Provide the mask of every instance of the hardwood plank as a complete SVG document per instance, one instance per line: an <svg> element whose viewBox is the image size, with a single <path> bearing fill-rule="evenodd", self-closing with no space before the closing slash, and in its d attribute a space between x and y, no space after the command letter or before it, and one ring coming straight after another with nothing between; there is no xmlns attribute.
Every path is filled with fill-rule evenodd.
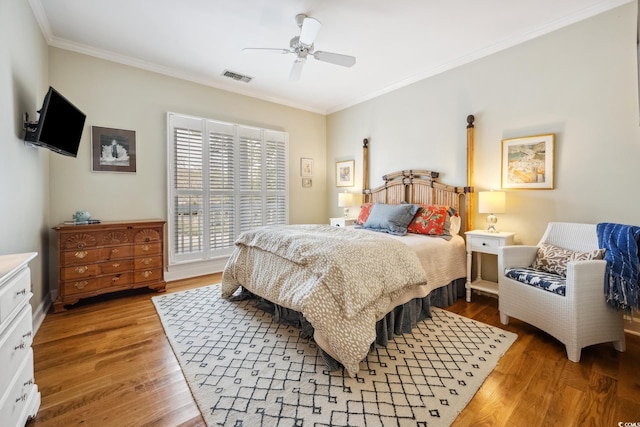
<svg viewBox="0 0 640 427"><path fill-rule="evenodd" d="M62 313L48 314L34 340L36 381L42 394L42 404L36 419L29 422L29 426L68 426L75 425L126 426L205 426L151 301L156 292L137 290L133 292L105 296L81 302ZM460 299L448 310L517 333L518 339L500 360L497 366L452 425L457 426L550 426L615 425L619 422L640 422L640 337L627 335L627 352L618 354L609 343L583 349L582 362L577 364L567 360L564 346L542 331L515 319L505 326L499 322L497 299L474 294L471 304ZM215 274L166 284L169 293L220 282L221 274Z"/></svg>

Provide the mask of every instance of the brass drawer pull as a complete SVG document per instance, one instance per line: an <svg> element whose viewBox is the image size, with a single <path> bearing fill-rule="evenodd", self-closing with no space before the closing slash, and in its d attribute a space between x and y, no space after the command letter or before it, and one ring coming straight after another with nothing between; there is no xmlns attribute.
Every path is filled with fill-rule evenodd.
<svg viewBox="0 0 640 427"><path fill-rule="evenodd" d="M112 282L115 282L119 280L120 278L119 274L118 276L116 276L112 278Z"/></svg>
<svg viewBox="0 0 640 427"><path fill-rule="evenodd" d="M143 245L142 248L143 251L149 251L150 249L150 245Z"/></svg>
<svg viewBox="0 0 640 427"><path fill-rule="evenodd" d="M120 266L120 263L116 263L112 264L113 267L116 268Z"/></svg>
<svg viewBox="0 0 640 427"><path fill-rule="evenodd" d="M144 278L146 278L150 277L153 273L152 271L148 270L146 271L145 271L141 273Z"/></svg>
<svg viewBox="0 0 640 427"><path fill-rule="evenodd" d="M82 289L85 288L88 284L90 282L86 281L79 281L81 282L77 282L73 285L78 289Z"/></svg>
<svg viewBox="0 0 640 427"><path fill-rule="evenodd" d="M88 269L88 266L79 266L81 267L76 267L75 270L77 273L81 274L85 273Z"/></svg>
<svg viewBox="0 0 640 427"><path fill-rule="evenodd" d="M113 253L111 254L117 254L119 253L119 249L117 248L113 248L111 252Z"/></svg>
<svg viewBox="0 0 640 427"><path fill-rule="evenodd" d="M86 251L76 251L74 255L76 258L83 259L88 255L88 252Z"/></svg>
<svg viewBox="0 0 640 427"><path fill-rule="evenodd" d="M153 258L143 258L141 261L143 264L148 265L153 261Z"/></svg>

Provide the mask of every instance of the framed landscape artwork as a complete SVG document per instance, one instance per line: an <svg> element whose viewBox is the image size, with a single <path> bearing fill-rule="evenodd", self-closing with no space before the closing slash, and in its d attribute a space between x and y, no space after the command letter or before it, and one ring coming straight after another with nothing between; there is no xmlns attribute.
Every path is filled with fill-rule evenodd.
<svg viewBox="0 0 640 427"><path fill-rule="evenodd" d="M502 140L502 188L507 189L554 189L554 134L539 135Z"/></svg>
<svg viewBox="0 0 640 427"><path fill-rule="evenodd" d="M92 171L98 171L121 172L136 172L136 136L135 131L108 128L92 126Z"/></svg>

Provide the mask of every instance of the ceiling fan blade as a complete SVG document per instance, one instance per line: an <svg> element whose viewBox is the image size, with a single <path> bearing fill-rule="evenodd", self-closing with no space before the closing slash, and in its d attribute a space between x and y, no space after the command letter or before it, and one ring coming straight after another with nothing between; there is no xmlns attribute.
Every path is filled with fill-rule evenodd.
<svg viewBox="0 0 640 427"><path fill-rule="evenodd" d="M268 51L276 53L286 54L289 53L293 53L290 49L278 48L243 48L242 51L251 50L259 50Z"/></svg>
<svg viewBox="0 0 640 427"><path fill-rule="evenodd" d="M317 19L309 17L305 17L302 23L299 39L299 42L307 46L311 46L314 42L321 27L321 23Z"/></svg>
<svg viewBox="0 0 640 427"><path fill-rule="evenodd" d="M299 58L294 61L289 77L289 81L299 81L301 76L302 70L305 63L305 60Z"/></svg>
<svg viewBox="0 0 640 427"><path fill-rule="evenodd" d="M320 61L328 62L334 64L346 67L352 67L356 62L356 58L352 56L340 54L329 52L318 51L313 53L314 58Z"/></svg>

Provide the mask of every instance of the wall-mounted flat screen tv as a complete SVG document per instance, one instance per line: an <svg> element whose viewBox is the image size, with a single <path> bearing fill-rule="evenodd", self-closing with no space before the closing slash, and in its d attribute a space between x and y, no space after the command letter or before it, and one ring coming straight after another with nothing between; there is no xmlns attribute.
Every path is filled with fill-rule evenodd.
<svg viewBox="0 0 640 427"><path fill-rule="evenodd" d="M69 156L76 157L78 150L84 126L86 115L52 87L50 87L44 99L42 108L38 111L39 115L39 121L26 126L25 141L32 143L33 145L42 146L61 154Z"/></svg>

